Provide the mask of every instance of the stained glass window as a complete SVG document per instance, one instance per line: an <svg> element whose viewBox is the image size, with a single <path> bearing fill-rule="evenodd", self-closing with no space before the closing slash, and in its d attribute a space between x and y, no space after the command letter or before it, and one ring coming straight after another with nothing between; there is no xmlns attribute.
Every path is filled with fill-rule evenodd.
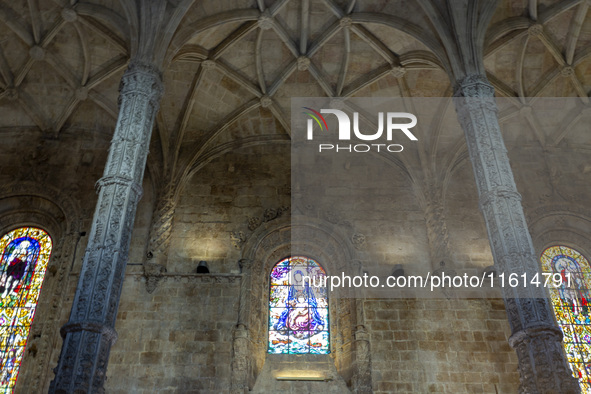
<svg viewBox="0 0 591 394"><path fill-rule="evenodd" d="M588 261L578 252L571 248L563 246L554 246L545 250L541 258L543 271L561 275L562 279L560 288L549 287L551 299L557 321L564 335L563 343L567 358L574 375L578 379L583 393L591 393L591 333L589 280L591 272L591 268Z"/></svg>
<svg viewBox="0 0 591 394"><path fill-rule="evenodd" d="M0 250L2 254L0 262L0 393L11 393L15 385L29 332L37 304L39 294L49 259L52 246L52 241L48 234L41 229L30 227L23 227L10 232L0 239Z"/></svg>
<svg viewBox="0 0 591 394"><path fill-rule="evenodd" d="M326 274L323 268L315 261L305 257L291 257L280 261L273 268L270 275L269 322L269 341L268 352L274 354L326 354L330 353L329 340L329 330L328 297L326 286Z"/></svg>

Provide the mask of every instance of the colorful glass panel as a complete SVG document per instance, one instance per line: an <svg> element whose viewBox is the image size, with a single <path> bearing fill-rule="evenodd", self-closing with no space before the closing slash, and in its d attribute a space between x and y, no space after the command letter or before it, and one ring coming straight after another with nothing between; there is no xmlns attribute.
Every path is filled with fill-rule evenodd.
<svg viewBox="0 0 591 394"><path fill-rule="evenodd" d="M291 257L278 262L273 268L270 275L269 319L269 341L268 352L272 354L328 354L330 350L328 299L326 287L326 273L318 263L305 257Z"/></svg>
<svg viewBox="0 0 591 394"><path fill-rule="evenodd" d="M0 393L12 393L14 388L37 304L39 294L51 252L52 242L48 234L39 228L25 227L11 231L0 239L0 249L2 253L0 263Z"/></svg>
<svg viewBox="0 0 591 394"><path fill-rule="evenodd" d="M591 269L588 261L578 252L571 248L563 246L554 246L545 250L541 258L543 271L555 274L560 274L562 278L562 284L559 288L549 287L550 297L557 322L564 335L563 342L568 362L574 376L578 379L582 392L591 394L591 313L589 302L591 302L589 288Z"/></svg>

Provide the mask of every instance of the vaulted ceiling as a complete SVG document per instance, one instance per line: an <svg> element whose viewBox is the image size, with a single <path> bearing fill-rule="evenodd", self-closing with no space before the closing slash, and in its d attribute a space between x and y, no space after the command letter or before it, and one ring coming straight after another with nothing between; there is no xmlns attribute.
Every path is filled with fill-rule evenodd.
<svg viewBox="0 0 591 394"><path fill-rule="evenodd" d="M444 2L432 0L433 9L419 6L420 1L302 0L170 0L160 7L166 16L158 34L150 38L161 62L165 91L152 140L149 169L156 183L178 183L217 155L242 145L290 142L290 98L305 96L354 97L448 97L453 93L442 41L428 13L443 7ZM73 130L89 130L109 136L115 124L119 81L129 61L149 30L142 23L144 1L122 0L71 1L63 0L0 1L0 131L21 130L37 130L50 138L67 140ZM573 119L590 121L591 65L591 15L588 0L501 0L485 38L485 68L500 97L508 98L507 105L502 106L501 120L525 113L533 143L548 148L571 144L591 148L589 137L574 127ZM578 112L564 115L570 129L548 132L526 112L539 96L579 98ZM440 152L462 143L461 134L446 139L432 134L424 147L434 161L442 159ZM435 128L433 133L444 133L443 128Z"/></svg>

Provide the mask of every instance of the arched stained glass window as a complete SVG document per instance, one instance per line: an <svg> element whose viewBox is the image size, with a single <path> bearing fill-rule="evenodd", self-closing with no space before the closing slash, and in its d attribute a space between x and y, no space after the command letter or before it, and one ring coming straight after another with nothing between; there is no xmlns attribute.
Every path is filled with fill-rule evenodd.
<svg viewBox="0 0 591 394"><path fill-rule="evenodd" d="M300 256L283 259L273 267L270 276L269 322L269 341L268 352L274 354L326 354L330 352L328 296L326 286L326 274L323 268L314 260Z"/></svg>
<svg viewBox="0 0 591 394"><path fill-rule="evenodd" d="M15 385L26 343L37 304L39 294L49 259L52 247L52 241L48 234L41 229L30 227L24 227L12 231L2 237L0 243L1 258L0 263L0 393L11 393Z"/></svg>
<svg viewBox="0 0 591 394"><path fill-rule="evenodd" d="M589 263L580 253L573 249L565 246L553 246L546 249L543 253L541 259L543 271L550 273L559 273L562 277L562 286L558 288L549 287L551 299L557 321L564 335L563 343L569 364L574 376L578 379L583 393L591 393L591 324L590 315L591 311L589 287L591 270ZM568 279L570 275L570 284Z"/></svg>

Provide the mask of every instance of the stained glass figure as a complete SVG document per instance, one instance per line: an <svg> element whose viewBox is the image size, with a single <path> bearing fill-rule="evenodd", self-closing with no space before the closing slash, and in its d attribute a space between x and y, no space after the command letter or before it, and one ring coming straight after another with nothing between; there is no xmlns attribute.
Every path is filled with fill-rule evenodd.
<svg viewBox="0 0 591 394"><path fill-rule="evenodd" d="M269 341L268 352L274 354L328 354L330 350L328 299L326 284L326 273L316 261L300 256L283 259L273 267L270 276L269 322Z"/></svg>
<svg viewBox="0 0 591 394"><path fill-rule="evenodd" d="M590 306L591 298L589 288L591 269L588 261L577 250L564 246L553 246L545 250L541 258L543 271L548 273L559 274L562 279L560 287L549 286L550 296L557 322L564 334L563 343L569 364L574 376L578 379L582 392L591 394L591 333Z"/></svg>
<svg viewBox="0 0 591 394"><path fill-rule="evenodd" d="M0 239L0 249L2 253L0 263L0 393L12 393L14 388L37 304L39 294L51 252L52 242L48 234L41 229L30 227L23 227L10 232Z"/></svg>

